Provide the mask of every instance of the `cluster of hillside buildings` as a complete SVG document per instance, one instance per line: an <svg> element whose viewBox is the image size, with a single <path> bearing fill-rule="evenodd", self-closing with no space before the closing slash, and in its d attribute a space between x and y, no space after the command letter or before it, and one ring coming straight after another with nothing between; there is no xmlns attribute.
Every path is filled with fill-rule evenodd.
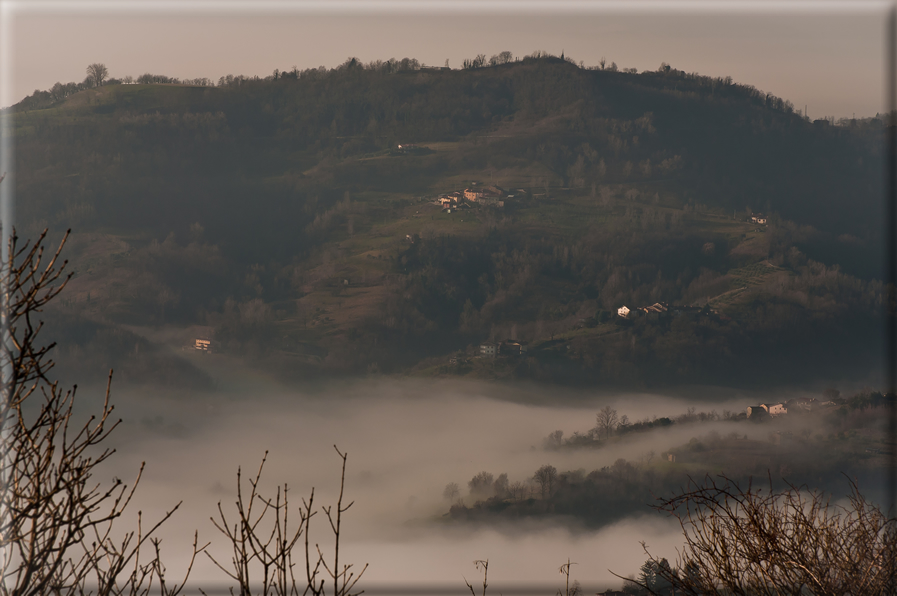
<svg viewBox="0 0 897 596"><path fill-rule="evenodd" d="M468 209L474 205L483 205L495 207L505 207L505 200L512 199L526 192L524 189L518 189L511 194L507 190L495 185L481 185L475 182L462 191L456 191L439 196L435 202L442 206L443 210L450 213L453 209Z"/></svg>
<svg viewBox="0 0 897 596"><path fill-rule="evenodd" d="M659 302L649 306L630 309L624 305L617 309L618 316L625 319L629 319L639 316L655 317L660 315L667 314L675 316L688 313L697 315L703 312L713 312L705 307L679 306L670 306L666 303ZM492 358L500 356L522 356L527 354L527 343L516 340L508 339L497 342L484 342L479 345L478 356Z"/></svg>
<svg viewBox="0 0 897 596"><path fill-rule="evenodd" d="M830 401L819 402L816 398L802 397L789 400L786 402L763 404L747 407L746 413L749 418L759 416L764 417L768 415L774 417L786 414L790 411L792 412L809 412L818 407L823 406L834 405L834 402Z"/></svg>
<svg viewBox="0 0 897 596"><path fill-rule="evenodd" d="M493 358L499 356L521 356L526 354L527 350L527 343L509 339L497 342L485 342L480 344L479 349L479 353L480 357L486 357Z"/></svg>
<svg viewBox="0 0 897 596"><path fill-rule="evenodd" d="M624 305L617 309L618 316L624 319L630 319L639 316L657 316L667 313L672 315L689 314L700 314L705 308L696 306L670 306L664 302L657 302L651 305L631 309Z"/></svg>

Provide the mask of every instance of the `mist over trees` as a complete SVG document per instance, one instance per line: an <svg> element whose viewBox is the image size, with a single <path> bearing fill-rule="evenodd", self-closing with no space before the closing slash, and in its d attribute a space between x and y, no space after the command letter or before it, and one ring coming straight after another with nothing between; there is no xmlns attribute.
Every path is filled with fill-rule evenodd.
<svg viewBox="0 0 897 596"><path fill-rule="evenodd" d="M58 267L58 252L44 262L39 241L18 251L12 243L11 309L16 351L7 354L16 373L3 414L8 431L2 438L11 455L3 461L8 481L0 492L10 514L3 517L3 573L18 593L115 594L124 593L177 595L185 583L162 583L165 571L155 525L144 532L117 534L117 521L134 494L118 478L97 486L91 478L115 450L103 449L114 426L108 388L98 417L69 432L76 396L48 379L50 348L35 339L41 327L35 318L48 303L60 299L64 276ZM673 587L703 593L722 582L736 590L741 586L797 586L796 593L811 582L831 593L842 593L845 586L863 585L864 593L887 594L893 591L894 520L860 494L856 480L850 481L850 505L830 509L826 494L793 486L762 493L727 477L725 485L709 481L661 501L660 507L675 511L682 502L691 507L680 517L688 547L675 567L653 554L634 580L650 591ZM287 486L267 494L259 488L266 457L245 486L238 471L236 511L220 505L214 523L234 555L230 562L209 557L242 593L289 593L287 586L306 585L310 594L350 596L366 568L353 567L340 552L340 538L351 503L344 503L347 454L335 449L342 462L339 494L334 504L317 510L330 526L332 551L309 547L314 491L287 526ZM653 467L622 459L586 474L584 470L561 472L547 463L523 482L510 482L507 474L478 473L467 483L471 498L481 499L470 507L454 501L447 519L474 522L552 515L585 520L587 529L615 519L643 502L648 489L665 490L694 468ZM705 463L744 444L751 446L753 460L747 468L733 467L740 474L776 461L789 460L801 474L828 479L859 461L844 445L859 430L881 427L882 411L895 397L867 391L843 399L833 386L823 394L835 406L808 425L809 433L798 433L788 445L782 432L766 441L708 432L673 450L686 464ZM577 592L569 558L561 568L567 596ZM818 460L811 466L795 459L798 443L812 450ZM688 409L682 422L713 422L716 418ZM187 576L195 557L206 549L194 538ZM443 494L453 502L460 489L450 482ZM598 421L618 419L613 408L606 408ZM304 536L305 572L288 562L301 559ZM806 556L806 537L816 541L817 549ZM799 527L799 536L781 533L782 527ZM737 556L719 557L718 547ZM827 438L811 431L832 431ZM639 593L629 581L626 591ZM627 425L620 416L618 429ZM246 523L231 523L235 516Z"/></svg>
<svg viewBox="0 0 897 596"><path fill-rule="evenodd" d="M774 491L807 485L828 493L842 491L845 474L861 485L867 495L883 495L882 478L887 466L887 437L883 422L894 403L894 396L866 390L848 397L814 401L811 410L792 403L786 415L749 418L744 412L699 412L692 406L679 416L640 420L618 425L616 434L607 436L603 422L617 417L617 410L608 406L599 411L599 424L585 432L575 431L565 441L561 430L551 433L542 445L546 453L558 458L561 451L587 450L599 456L609 450L628 454L598 469L559 470L552 464L543 464L529 477L514 479L503 473L493 482L493 472L482 471L470 479L467 497L453 496L444 518L455 523L499 526L513 520L550 518L574 528L604 526L629 516L648 514L650 506L666 495L682 494L682 487L707 473L713 479L721 470L729 481L748 487L753 479L768 478ZM671 428L683 428L675 435L668 433Z"/></svg>

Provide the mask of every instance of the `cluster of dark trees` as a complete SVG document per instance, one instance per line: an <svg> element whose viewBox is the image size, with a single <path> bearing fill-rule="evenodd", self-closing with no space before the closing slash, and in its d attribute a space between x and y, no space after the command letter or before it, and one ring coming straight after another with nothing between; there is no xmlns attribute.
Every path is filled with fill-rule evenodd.
<svg viewBox="0 0 897 596"><path fill-rule="evenodd" d="M87 76L82 82L56 83L47 91L35 90L33 94L25 98L14 107L19 111L23 111L47 108L78 92L108 84L122 83L117 79L108 79L108 70L103 63L93 63L86 68Z"/></svg>
<svg viewBox="0 0 897 596"><path fill-rule="evenodd" d="M210 87L215 85L210 79L203 77L188 79L146 73L135 78L129 75L119 78L109 78L108 69L103 63L93 63L86 68L87 76L83 81L65 83L57 82L49 90L36 90L17 104L14 108L18 111L38 110L52 107L78 92L106 85L135 84L149 85L154 84L166 84Z"/></svg>
<svg viewBox="0 0 897 596"><path fill-rule="evenodd" d="M655 495L668 493L687 480L687 475L682 470L648 468L619 458L613 465L591 471L579 470L560 472L552 465L542 466L530 479L507 484L507 475L503 473L504 485L494 482L491 491L480 490L476 492L471 489L468 499L456 498L447 515L448 519L459 522L478 523L491 523L522 518L551 516L568 517L590 528L600 527L630 515L647 513ZM493 477L489 472L483 472L477 476ZM450 492L450 484L445 491Z"/></svg>
<svg viewBox="0 0 897 596"><path fill-rule="evenodd" d="M513 54L508 51L504 51L492 56L488 61L488 66L496 66L511 63L514 59ZM463 62L463 69L483 68L487 63L485 55L480 54L473 59L465 59Z"/></svg>
<svg viewBox="0 0 897 596"><path fill-rule="evenodd" d="M879 494L886 457L867 450L870 436L874 444L886 434L882 423L893 399L874 390L866 390L841 400L842 406L817 414L806 414L795 421L777 424L766 439L750 439L737 427L726 435L713 431L700 435L659 455L650 450L637 462L619 459L612 465L591 471L579 470L561 472L547 463L523 481L510 481L506 473L496 477L484 470L469 481L466 499L453 482L446 487L444 496L452 502L448 518L459 521L488 523L524 517L567 516L593 527L604 525L624 516L650 512L649 507L665 494L673 494L703 469L709 474L724 469L727 477L747 485L750 479L771 477L776 486L808 484L824 490L836 490L845 473L857 479L870 494ZM669 419L620 426L610 407L598 413L595 434L603 435L612 426L619 432L637 432L675 423ZM718 419L713 413L699 413L691 409L676 419L680 422ZM746 424L744 417L730 414L728 419ZM554 433L547 440L554 446L561 437ZM675 463L666 462L669 454L675 455Z"/></svg>
<svg viewBox="0 0 897 596"><path fill-rule="evenodd" d="M718 421L739 422L747 420L754 422L771 422L771 417L747 416L746 412L725 410L721 414L715 410L698 412L695 407L689 407L686 412L674 417L646 417L637 421L631 421L627 415L619 415L616 409L607 406L596 413L596 425L584 432L575 431L566 439L563 430L557 430L549 434L542 443L545 450L558 450L563 448L600 447L613 437L623 437L631 433L642 433L675 425L714 422ZM799 417L802 421L815 420L820 421L819 432L825 430L841 432L867 423L850 418L864 418L870 410L880 411L886 408L893 399L879 391L865 389L847 398L842 398L836 389L830 388L823 393L825 400L834 404L819 410L819 404L815 414L796 406L789 411L791 417Z"/></svg>
<svg viewBox="0 0 897 596"><path fill-rule="evenodd" d="M584 432L574 431L572 435L565 439L563 430L557 430L548 435L543 441L543 447L548 450L555 450L565 447L600 446L613 436L621 436L631 433L645 432L657 428L669 427L675 424L686 424L698 422L711 422L720 420L737 421L746 419L746 414L742 412L723 411L722 415L715 410L698 412L695 407L689 407L686 412L672 418L668 417L646 417L637 421L630 421L627 414L619 415L616 409L607 406L596 413L596 425Z"/></svg>

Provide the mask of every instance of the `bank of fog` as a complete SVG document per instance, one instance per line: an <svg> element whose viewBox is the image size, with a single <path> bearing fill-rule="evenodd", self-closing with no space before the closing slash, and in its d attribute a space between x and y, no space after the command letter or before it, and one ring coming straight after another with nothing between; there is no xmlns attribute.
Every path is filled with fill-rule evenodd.
<svg viewBox="0 0 897 596"><path fill-rule="evenodd" d="M443 495L447 483L457 483L464 498L469 480L480 472L506 473L511 481L527 481L539 467L549 463L560 471L600 469L622 458L636 463L691 439L697 430L689 425L675 426L618 442L603 449L545 451L542 440L555 429L586 430L595 426L596 411L608 405L633 420L682 414L692 404L702 409L741 409L745 398L709 404L655 395L559 395L557 389L521 388L519 403L514 393L482 385L386 381L336 387L312 393L273 391L265 394L155 395L128 392L115 397L124 422L112 437L119 451L106 473L127 479L133 476L142 460L148 463L131 513L142 510L146 520L160 517L166 508L183 499L183 506L161 530L172 573L177 573L196 529L221 561L229 560L226 545L210 521L220 500L226 512L234 511L237 468L242 467L244 480L257 471L265 452L269 452L260 487L272 495L278 484L289 484L291 498L297 505L315 486L315 503L334 503L339 486L340 460L333 446L349 454L345 488L354 505L344 517L344 552L351 563L371 563L365 581L463 584L462 576L476 577L471 561L488 558L493 582L556 582L558 566L569 558L577 563L573 575L586 585L620 585L607 569L626 575L636 573L645 559L640 542L645 539L655 552L673 557L682 535L672 521L653 514L646 502L644 512L589 533L554 519L486 528L446 523L444 516L450 504ZM192 575L199 582L225 578L211 563L201 557ZM314 540L327 544L326 520L320 514L314 521ZM701 432L731 432L731 422L702 425ZM767 432L750 425L739 425L739 432Z"/></svg>

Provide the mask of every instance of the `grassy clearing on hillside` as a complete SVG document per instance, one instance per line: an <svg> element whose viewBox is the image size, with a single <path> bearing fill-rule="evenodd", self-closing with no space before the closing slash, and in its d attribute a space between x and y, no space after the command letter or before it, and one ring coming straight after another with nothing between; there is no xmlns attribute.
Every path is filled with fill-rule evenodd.
<svg viewBox="0 0 897 596"><path fill-rule="evenodd" d="M761 261L736 269L730 270L727 275L730 279L730 289L710 299L709 304L715 308L725 308L734 306L753 295L748 290L767 285L783 273L787 273L786 269L772 265L767 261Z"/></svg>

